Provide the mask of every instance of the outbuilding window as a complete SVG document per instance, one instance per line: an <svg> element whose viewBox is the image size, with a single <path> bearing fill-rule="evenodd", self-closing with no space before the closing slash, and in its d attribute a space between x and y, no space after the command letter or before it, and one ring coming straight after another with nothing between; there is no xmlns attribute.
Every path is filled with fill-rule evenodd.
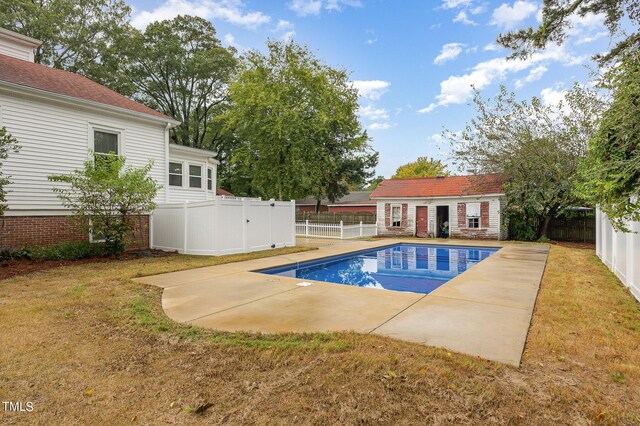
<svg viewBox="0 0 640 426"><path fill-rule="evenodd" d="M189 165L189 188L202 188L202 166L196 165Z"/></svg>
<svg viewBox="0 0 640 426"><path fill-rule="evenodd" d="M394 227L400 227L401 225L402 213L402 209L401 205L393 205L391 208L391 226Z"/></svg>
<svg viewBox="0 0 640 426"><path fill-rule="evenodd" d="M208 190L212 190L213 188L213 181L212 177L213 175L213 171L211 168L207 168L207 188Z"/></svg>
<svg viewBox="0 0 640 426"><path fill-rule="evenodd" d="M479 228L480 222L480 203L466 203L466 210L467 228Z"/></svg>
<svg viewBox="0 0 640 426"><path fill-rule="evenodd" d="M172 186L179 186L179 187L183 186L183 167L182 163L170 162L169 165L169 185Z"/></svg>

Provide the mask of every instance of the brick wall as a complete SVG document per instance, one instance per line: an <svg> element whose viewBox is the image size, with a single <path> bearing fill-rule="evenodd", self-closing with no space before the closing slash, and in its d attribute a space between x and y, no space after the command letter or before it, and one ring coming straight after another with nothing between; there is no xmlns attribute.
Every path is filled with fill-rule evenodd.
<svg viewBox="0 0 640 426"><path fill-rule="evenodd" d="M397 203L401 205L401 225L397 227L392 226L391 217L391 206L396 203L385 203L385 219L384 221L385 225L384 229L380 233L384 235L413 235L413 228L410 223L408 219L408 204L404 203Z"/></svg>
<svg viewBox="0 0 640 426"><path fill-rule="evenodd" d="M0 249L15 249L30 246L41 246L52 245L62 242L89 240L88 234L82 230L81 226L73 221L71 216L8 216L0 219ZM133 240L128 249L145 249L149 247L149 216L144 216L139 219L134 218L134 229L131 236Z"/></svg>
<svg viewBox="0 0 640 426"><path fill-rule="evenodd" d="M480 211L481 215L480 220L480 228L467 228L466 209L466 203L457 203L457 214L458 218L457 223L458 224L457 229L451 229L450 236L456 238L490 239L495 239L499 237L495 233L490 231L489 201L480 203Z"/></svg>

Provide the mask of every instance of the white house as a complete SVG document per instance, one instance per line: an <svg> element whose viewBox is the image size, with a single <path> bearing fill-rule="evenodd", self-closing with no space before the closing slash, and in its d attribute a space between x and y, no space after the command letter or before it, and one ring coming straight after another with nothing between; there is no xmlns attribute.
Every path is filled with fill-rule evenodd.
<svg viewBox="0 0 640 426"><path fill-rule="evenodd" d="M66 174L82 167L92 151L99 153L115 152L126 157L128 165L141 166L152 160L153 166L150 175L163 186L157 194L157 203L210 200L216 195L216 182L217 162L215 152L169 144L169 130L180 123L176 120L125 97L82 76L33 63L34 50L41 42L0 28L0 127L5 127L17 140L21 147L18 153L12 153L4 163L3 174L11 179L7 200L8 208L4 218L0 220L0 248L45 244L89 238L69 222L70 212L63 207L53 191L47 176L58 174ZM136 231L140 246L149 245L149 225L146 217Z"/></svg>
<svg viewBox="0 0 640 426"><path fill-rule="evenodd" d="M506 228L503 221L502 212L505 202L501 175L475 175L470 176L394 179L388 179L379 184L371 195L371 199L377 201L377 222L379 235L402 235L424 237L439 237L448 236L461 238L506 239ZM445 230L448 224L448 234Z"/></svg>

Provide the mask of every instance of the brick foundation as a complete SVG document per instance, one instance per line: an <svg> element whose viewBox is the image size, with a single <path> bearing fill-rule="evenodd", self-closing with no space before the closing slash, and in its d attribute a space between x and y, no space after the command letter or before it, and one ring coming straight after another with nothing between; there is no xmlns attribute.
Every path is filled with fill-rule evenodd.
<svg viewBox="0 0 640 426"><path fill-rule="evenodd" d="M0 249L16 249L31 246L42 246L53 245L58 243L88 240L90 236L69 216L7 216L0 219ZM131 250L149 248L149 216L143 216L139 219L134 218L133 241L127 248Z"/></svg>

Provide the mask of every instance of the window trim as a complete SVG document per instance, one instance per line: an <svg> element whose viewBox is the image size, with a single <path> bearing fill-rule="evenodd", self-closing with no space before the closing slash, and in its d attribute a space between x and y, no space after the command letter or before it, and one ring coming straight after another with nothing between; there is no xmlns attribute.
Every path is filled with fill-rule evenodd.
<svg viewBox="0 0 640 426"><path fill-rule="evenodd" d="M390 207L390 222L389 220L390 227L394 228L398 228L402 227L402 204L395 203L397 204L391 204ZM394 208L398 208L399 210L399 216L398 225L394 225L394 218L393 216Z"/></svg>
<svg viewBox="0 0 640 426"><path fill-rule="evenodd" d="M168 163L168 167L167 171L168 181L167 183L168 187L181 188L183 188L185 183L184 174L185 167L185 163L182 161L171 161L171 159ZM171 166L172 162L174 164L180 164L181 166L181 174L180 172L181 180L181 184L179 185L171 185L171 181L170 177L173 175L177 176L179 174L175 173L171 173Z"/></svg>
<svg viewBox="0 0 640 426"><path fill-rule="evenodd" d="M188 178L187 187L191 189L202 190L203 188L203 165L200 163L188 163L187 170L187 174ZM200 185L198 186L191 186L191 178L194 177L199 177L200 181ZM191 172L191 167L198 167L200 168L200 172L199 176L197 175L192 175Z"/></svg>
<svg viewBox="0 0 640 426"><path fill-rule="evenodd" d="M465 203L465 211L466 227L469 229L480 229L481 213L481 202L475 202ZM479 206L477 210L478 215L470 215L468 207L471 204Z"/></svg>
<svg viewBox="0 0 640 426"><path fill-rule="evenodd" d="M126 133L124 129L111 126L94 123L88 123L88 148L89 150L88 157L92 159L95 154L95 133L96 131L113 134L116 134L118 138L118 145L117 147L119 156L125 156L126 154L125 145ZM97 154L100 155L105 155L103 154Z"/></svg>
<svg viewBox="0 0 640 426"><path fill-rule="evenodd" d="M212 191L216 189L214 188L213 187L213 168L208 166L206 167L207 173L207 189L208 191Z"/></svg>

